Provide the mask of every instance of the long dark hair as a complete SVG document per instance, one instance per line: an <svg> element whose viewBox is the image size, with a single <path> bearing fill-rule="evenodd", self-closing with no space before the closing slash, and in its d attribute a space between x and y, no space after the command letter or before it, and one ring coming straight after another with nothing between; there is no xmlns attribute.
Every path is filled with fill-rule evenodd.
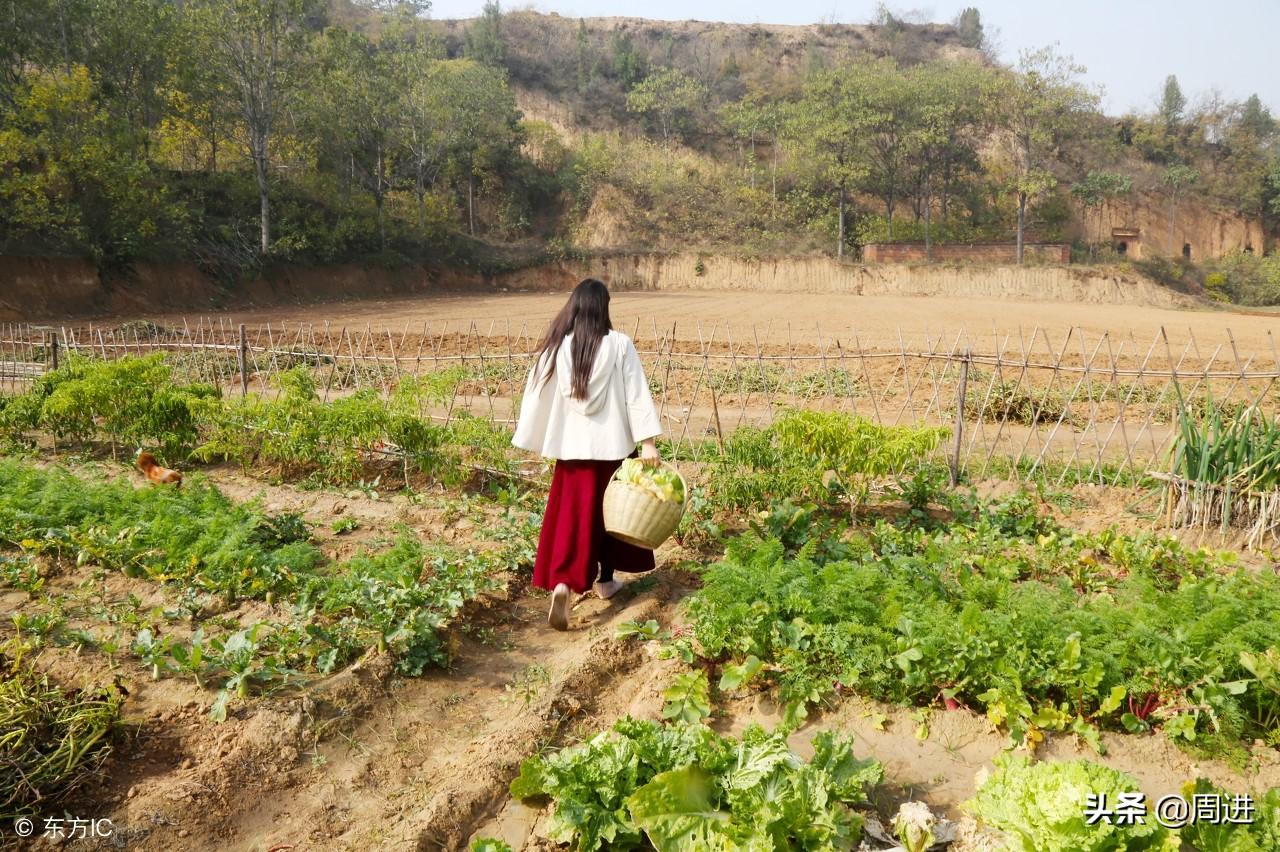
<svg viewBox="0 0 1280 852"><path fill-rule="evenodd" d="M535 363L541 363L542 355L547 355L547 371L543 378L544 383L549 380L555 369L555 359L566 336L572 333L571 352L572 358L571 397L578 399L586 399L588 384L601 341L612 328L609 312L610 295L606 285L599 280L588 278L580 282L575 288L568 301L554 319L540 345Z"/></svg>

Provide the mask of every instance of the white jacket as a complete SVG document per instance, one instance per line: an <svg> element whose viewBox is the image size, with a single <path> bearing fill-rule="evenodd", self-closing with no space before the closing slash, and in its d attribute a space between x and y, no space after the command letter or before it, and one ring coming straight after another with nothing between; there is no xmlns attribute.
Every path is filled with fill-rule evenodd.
<svg viewBox="0 0 1280 852"><path fill-rule="evenodd" d="M513 441L515 446L552 459L592 460L619 460L631 455L638 442L662 434L661 426L636 348L628 335L612 330L600 341L584 401L570 397L572 374L572 334L565 337L556 355L553 378L543 383L548 358L542 356L529 374Z"/></svg>

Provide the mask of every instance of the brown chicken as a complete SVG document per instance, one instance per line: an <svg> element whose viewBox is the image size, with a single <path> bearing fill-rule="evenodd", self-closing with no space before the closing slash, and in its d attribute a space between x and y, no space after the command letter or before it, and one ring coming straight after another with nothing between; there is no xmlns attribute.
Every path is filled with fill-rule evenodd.
<svg viewBox="0 0 1280 852"><path fill-rule="evenodd" d="M147 452L140 452L136 458L135 465L151 482L159 484L172 484L179 487L183 479L181 472L160 466L152 454Z"/></svg>

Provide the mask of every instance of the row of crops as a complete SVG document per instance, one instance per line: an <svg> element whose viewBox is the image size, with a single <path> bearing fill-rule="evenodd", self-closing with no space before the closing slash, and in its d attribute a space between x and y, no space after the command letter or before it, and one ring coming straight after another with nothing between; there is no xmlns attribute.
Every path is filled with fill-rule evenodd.
<svg viewBox="0 0 1280 852"><path fill-rule="evenodd" d="M1008 735L1009 746L1033 752L1047 736L1074 736L1104 751L1102 732L1165 736L1196 752L1247 762L1251 742L1280 747L1280 579L1215 553L1152 534L1080 533L1052 520L1040 495L1025 491L995 502L944 486L948 473L925 461L948 435L942 428L886 427L834 412L788 411L768 427L740 427L704 457L678 538L700 585L682 607L688 629L670 632L657 623L628 625L623 641L652 641L688 667L669 688L666 723L626 721L579 746L533 759L512 788L516 796L554 801L557 837L583 850L603 847L706 848L848 848L860 834L867 797L882 771L833 736L806 762L786 748L786 735L846 693L921 709L968 708ZM0 438L11 458L0 459L0 585L42 601L16 616L6 661L46 644L92 650L161 678L185 678L210 691L215 720L249 696L305 687L367 653L387 653L404 677L449 661L448 632L468 602L491 592L531 562L539 488L521 491L506 432L465 415L432 422L421 413L451 395L446 377L405 378L386 395L368 391L323 402L307 367L285 371L272 397L225 398L212 386L178 384L167 362L157 357L74 362L0 401ZM157 448L172 465L230 462L255 476L309 487L367 485L378 476L498 510L483 517L485 546L464 548L424 542L410 530L340 560L325 556L304 518L230 500L197 472L178 490L142 488L87 464L68 469L31 457L51 442L79 457L131 456L135 447ZM47 734L0 783L1 817L43 808L104 760L120 696L61 691L27 665L33 719L61 719L56 702L91 708L92 729ZM974 799L973 812L1032 849L1123 848L1035 832L1053 792L1132 788L1132 780L1087 769L1006 761ZM709 731L723 698L769 691L789 708L782 728L730 738ZM90 588L51 594L49 578L78 566L103 575L114 571L164 592L164 607L106 600ZM1227 846L1213 846L1185 828L1180 838L1195 848L1274 849L1257 820ZM1114 836L1131 849L1176 848L1176 832ZM893 827L907 849L928 848L915 828ZM29 770L37 763L66 769L42 777Z"/></svg>

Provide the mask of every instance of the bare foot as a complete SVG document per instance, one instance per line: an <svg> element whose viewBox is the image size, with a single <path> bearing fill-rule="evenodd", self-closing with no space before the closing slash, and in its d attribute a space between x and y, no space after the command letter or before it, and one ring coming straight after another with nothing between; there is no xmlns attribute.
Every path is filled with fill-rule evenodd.
<svg viewBox="0 0 1280 852"><path fill-rule="evenodd" d="M593 589L601 600L607 600L614 596L626 585L617 580L611 580L602 583L598 582L593 585Z"/></svg>
<svg viewBox="0 0 1280 852"><path fill-rule="evenodd" d="M548 621L551 627L560 631L568 630L568 615L571 593L570 589L562 583L556 586L552 593Z"/></svg>

